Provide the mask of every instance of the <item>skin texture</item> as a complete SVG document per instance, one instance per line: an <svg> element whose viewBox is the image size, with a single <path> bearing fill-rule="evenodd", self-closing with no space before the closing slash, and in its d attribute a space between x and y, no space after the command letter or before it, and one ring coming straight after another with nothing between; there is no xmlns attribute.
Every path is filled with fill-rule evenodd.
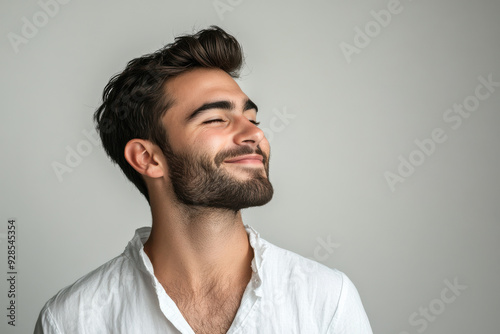
<svg viewBox="0 0 500 334"><path fill-rule="evenodd" d="M158 146L146 140L134 139L127 143L124 154L127 160L144 178L148 188L153 221L151 234L143 248L153 264L155 275L168 294L176 303L185 318L196 333L225 333L229 328L240 304L242 295L251 277L251 262L254 255L245 230L239 209L187 204L178 198L171 181L168 160ZM262 130L254 124L257 112L254 108L245 110L245 104L248 98L233 79L224 71L217 69L194 69L167 81L165 88L173 100L173 105L166 113L163 120L171 150L177 154L183 154L194 158L203 157L221 173L238 183L256 183L259 178L264 185L268 180L268 167L270 148ZM261 152L265 162L247 161L240 163L221 162L217 167L216 158L222 152L230 152L228 158L250 153ZM187 123L186 118L196 109L204 104L217 101L228 101L234 104L234 108L230 110L218 108L206 110ZM272 191L265 196L257 205L265 204L272 196ZM204 123L216 119L223 121Z"/></svg>

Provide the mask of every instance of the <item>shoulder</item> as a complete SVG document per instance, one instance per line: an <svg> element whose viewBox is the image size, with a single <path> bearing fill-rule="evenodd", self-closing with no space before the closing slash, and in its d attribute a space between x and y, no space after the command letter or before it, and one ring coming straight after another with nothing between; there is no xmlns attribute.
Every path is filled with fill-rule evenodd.
<svg viewBox="0 0 500 334"><path fill-rule="evenodd" d="M130 287L130 285L136 275L133 263L127 256L121 254L78 279L78 280L62 289L55 295L46 302L40 313L37 323L35 333L58 333L66 328L67 324L78 324L82 317L97 317L106 305L108 305L118 298L124 288ZM64 327L59 329L58 324Z"/></svg>
<svg viewBox="0 0 500 334"><path fill-rule="evenodd" d="M267 280L275 278L280 280L284 278L297 279L301 276L308 276L308 285L326 283L337 288L341 286L342 280L342 273L336 269L332 269L311 259L307 258L289 250L280 247L272 243L261 237L259 233L249 225L245 225L249 237L250 243L254 249L254 259L252 266L254 270L262 268Z"/></svg>
<svg viewBox="0 0 500 334"><path fill-rule="evenodd" d="M308 285L315 285L325 287L330 287L332 290L339 291L342 287L345 274L338 270L326 266L312 259L305 257L294 252L275 245L263 239L261 239L265 249L265 256L266 270L270 270L282 277L285 275L291 278L297 279L307 277L307 281Z"/></svg>
<svg viewBox="0 0 500 334"><path fill-rule="evenodd" d="M58 305L70 304L77 301L81 302L83 300L90 298L90 296L96 296L96 292L105 290L108 295L114 293L121 282L128 278L132 278L130 270L131 268L131 264L127 257L121 254L85 275L70 285L60 290L49 302L50 306L54 307Z"/></svg>
<svg viewBox="0 0 500 334"><path fill-rule="evenodd" d="M340 333L365 334L372 334L371 326L358 292L352 281L344 274L342 288L337 308L329 326L327 333L335 334Z"/></svg>
<svg viewBox="0 0 500 334"><path fill-rule="evenodd" d="M271 243L261 239L261 243L264 247L263 256L263 265L264 278L269 284L265 290L268 294L273 295L273 291L282 291L282 296L278 296L274 293L275 297L282 297L290 306L299 300L298 314L308 313L308 317L315 318L314 323L324 329L328 328L327 333L342 333L365 334L371 333L370 325L357 290L354 284L346 274L339 270L328 267L314 260L302 256L289 250L281 248Z"/></svg>
<svg viewBox="0 0 500 334"><path fill-rule="evenodd" d="M299 317L314 318L317 324L321 324L320 328L326 328L327 324L336 312L342 292L345 276L341 271L326 266L311 259L302 256L292 251L281 248L263 240L264 249L262 267L264 293L275 299L281 299L289 305L294 305L293 308Z"/></svg>

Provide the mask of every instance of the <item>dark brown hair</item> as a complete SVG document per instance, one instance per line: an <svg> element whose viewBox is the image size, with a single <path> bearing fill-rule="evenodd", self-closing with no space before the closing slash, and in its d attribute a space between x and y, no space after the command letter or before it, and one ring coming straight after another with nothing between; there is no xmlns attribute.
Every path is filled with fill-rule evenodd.
<svg viewBox="0 0 500 334"><path fill-rule="evenodd" d="M108 155L122 170L127 177L150 202L148 192L144 179L126 160L124 156L124 148L128 141L135 138L148 140L157 145L164 151L167 139L167 134L161 122L162 118L170 107L171 101L165 89L165 81L194 68L217 68L223 70L233 77L238 77L243 61L243 55L241 47L235 38L217 26L212 26L195 34L176 37L174 42L167 45L156 52L131 60L123 71L113 76L105 88L102 96L103 102L94 114L94 120L105 150Z"/></svg>

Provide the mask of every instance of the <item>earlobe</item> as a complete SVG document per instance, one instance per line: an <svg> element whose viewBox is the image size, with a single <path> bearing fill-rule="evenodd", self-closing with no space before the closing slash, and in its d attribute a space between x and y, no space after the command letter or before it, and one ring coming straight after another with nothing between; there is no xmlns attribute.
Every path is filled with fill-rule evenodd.
<svg viewBox="0 0 500 334"><path fill-rule="evenodd" d="M140 174L153 178L158 178L164 175L161 161L158 159L159 157L157 148L150 141L139 139L132 139L125 145L124 154L125 158L130 165Z"/></svg>

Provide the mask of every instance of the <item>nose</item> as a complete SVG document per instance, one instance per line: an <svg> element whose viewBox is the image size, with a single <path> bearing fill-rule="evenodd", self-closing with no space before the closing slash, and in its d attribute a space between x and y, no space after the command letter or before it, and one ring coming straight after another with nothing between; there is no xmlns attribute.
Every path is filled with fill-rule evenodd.
<svg viewBox="0 0 500 334"><path fill-rule="evenodd" d="M235 117L234 123L236 130L234 137L235 144L240 145L248 145L253 147L257 147L265 137L264 132L258 127L250 121L244 116Z"/></svg>

